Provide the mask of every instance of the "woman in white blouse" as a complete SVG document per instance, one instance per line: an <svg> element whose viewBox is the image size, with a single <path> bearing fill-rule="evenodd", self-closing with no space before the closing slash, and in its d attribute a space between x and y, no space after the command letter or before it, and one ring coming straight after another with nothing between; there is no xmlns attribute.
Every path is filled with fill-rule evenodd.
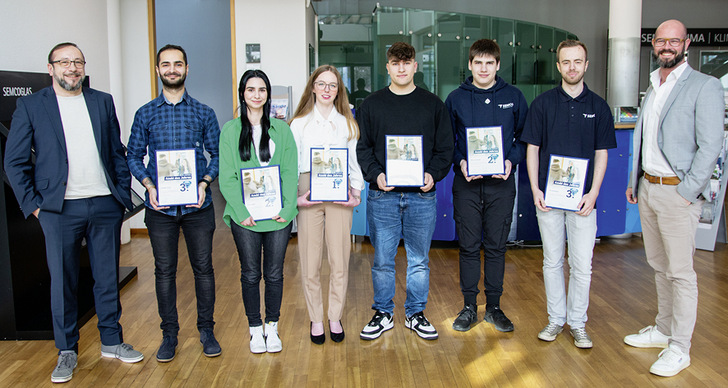
<svg viewBox="0 0 728 388"><path fill-rule="evenodd" d="M358 125L353 117L341 76L334 66L324 65L316 69L309 79L290 125L297 145L299 166L298 207L298 243L304 292L311 323L311 341L316 344L323 344L325 340L323 305L320 279L323 245L326 241L330 270L328 308L327 314L331 338L335 343L345 339L341 319L348 282L348 269L351 245L350 232L352 221L353 208L361 203L360 193L364 186L361 170L356 158L356 146L359 135ZM348 202L311 202L310 197L311 148L348 148Z"/></svg>

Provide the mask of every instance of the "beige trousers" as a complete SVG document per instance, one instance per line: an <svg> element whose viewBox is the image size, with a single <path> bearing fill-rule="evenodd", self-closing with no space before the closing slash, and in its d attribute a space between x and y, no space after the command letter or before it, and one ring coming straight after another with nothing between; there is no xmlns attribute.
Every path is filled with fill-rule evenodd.
<svg viewBox="0 0 728 388"><path fill-rule="evenodd" d="M693 256L695 249L695 236L701 210L704 200L699 200L687 206L678 192L676 186L649 183L646 179L641 178L638 201L645 251L648 263L654 269L658 303L658 312L655 321L660 332L672 337L669 343L679 347L684 353L689 353L692 335L696 321L698 296L697 276L693 268Z"/></svg>
<svg viewBox="0 0 728 388"><path fill-rule="evenodd" d="M330 270L329 281L328 310L328 320L337 321L341 319L347 291L349 262L351 246L350 232L352 224L353 208L347 207L329 202L307 207L299 207L299 213L297 217L298 237L298 244L304 293L311 322L323 322L323 304L320 278L324 240L326 245ZM304 173L299 176L298 195L300 196L307 192L310 186L310 173Z"/></svg>

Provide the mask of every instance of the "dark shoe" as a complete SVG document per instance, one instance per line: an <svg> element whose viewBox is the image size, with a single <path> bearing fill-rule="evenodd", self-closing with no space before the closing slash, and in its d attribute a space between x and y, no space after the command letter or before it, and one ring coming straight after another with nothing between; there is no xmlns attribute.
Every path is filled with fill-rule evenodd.
<svg viewBox="0 0 728 388"><path fill-rule="evenodd" d="M178 344L177 337L165 336L161 345L157 353L156 357L158 362L169 362L174 359L177 345Z"/></svg>
<svg viewBox="0 0 728 388"><path fill-rule="evenodd" d="M494 324L496 329L502 332L510 332L514 330L514 327L512 323L506 316L500 308L499 306L487 306L484 321Z"/></svg>
<svg viewBox="0 0 728 388"><path fill-rule="evenodd" d="M463 309L459 312L457 317L454 321L452 326L454 330L459 331L468 331L471 327L477 320L477 306L472 304L466 304Z"/></svg>
<svg viewBox="0 0 728 388"><path fill-rule="evenodd" d="M313 343L317 345L321 345L324 344L325 340L325 332L322 334L318 335L310 334L310 338ZM311 328L312 330L312 325L313 323L311 321Z"/></svg>
<svg viewBox="0 0 728 388"><path fill-rule="evenodd" d="M330 330L330 334L331 340L337 343L341 342L345 338L345 334L343 330L343 324L342 327L342 331L338 333L331 331L331 324L329 321Z"/></svg>
<svg viewBox="0 0 728 388"><path fill-rule="evenodd" d="M215 357L221 355L221 348L219 344L214 335L213 329L209 328L200 330L200 341L203 346L203 352L205 356L210 357Z"/></svg>

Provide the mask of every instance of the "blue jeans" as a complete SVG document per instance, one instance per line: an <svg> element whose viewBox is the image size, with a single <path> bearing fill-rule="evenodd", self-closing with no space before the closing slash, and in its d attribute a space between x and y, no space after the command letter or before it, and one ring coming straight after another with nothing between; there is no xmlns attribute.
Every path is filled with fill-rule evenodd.
<svg viewBox="0 0 728 388"><path fill-rule="evenodd" d="M155 260L155 283L159 314L162 321L160 326L164 336L176 337L179 331L177 307L176 277L178 260L178 242L181 228L186 242L190 263L194 274L197 305L197 326L198 330L214 327L213 317L215 300L215 282L212 261L212 241L215 228L214 208L212 204L200 210L182 215L181 212L173 217L146 207L145 220Z"/></svg>
<svg viewBox="0 0 728 388"><path fill-rule="evenodd" d="M394 309L395 282L395 258L400 237L404 236L404 244L407 256L407 270L406 281L407 295L404 308L407 316L423 311L426 306L429 289L429 251L436 221L436 192L432 191L427 193L415 192L387 192L369 189L367 201L367 216L370 232L370 238L375 250L372 271L374 298L373 309L392 314Z"/></svg>
<svg viewBox="0 0 728 388"><path fill-rule="evenodd" d="M549 322L561 326L568 323L571 328L583 328L587 320L593 251L597 229L596 216L596 210L592 211L589 216L581 216L572 211L568 211L552 208L549 212L544 212L537 209L537 218L542 239L544 259L543 264L543 272L549 318ZM569 284L568 297L566 293L563 267L567 235L568 239Z"/></svg>
<svg viewBox="0 0 728 388"><path fill-rule="evenodd" d="M238 252L241 266L241 277L242 297L250 328L263 325L260 312L261 249L263 250L262 273L265 283L265 322L275 322L279 321L283 286L283 270L284 260L292 227L292 222L282 229L268 232L254 232L231 222L231 229Z"/></svg>

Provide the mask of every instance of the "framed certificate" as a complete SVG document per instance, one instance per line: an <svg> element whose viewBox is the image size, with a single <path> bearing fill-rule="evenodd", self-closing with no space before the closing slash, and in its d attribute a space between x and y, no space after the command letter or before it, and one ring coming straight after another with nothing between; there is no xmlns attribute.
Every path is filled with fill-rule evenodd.
<svg viewBox="0 0 728 388"><path fill-rule="evenodd" d="M420 187L424 186L424 166L422 149L423 139L422 135L410 136L399 136L385 135L386 149L386 182L387 186L409 186Z"/></svg>
<svg viewBox="0 0 728 388"><path fill-rule="evenodd" d="M466 128L467 138L467 169L468 176L505 174L501 126L488 127Z"/></svg>
<svg viewBox="0 0 728 388"><path fill-rule="evenodd" d="M280 213L282 206L281 181L280 178L280 166L276 165L271 166L251 168L244 168L240 170L243 199L243 202L254 221L271 219Z"/></svg>
<svg viewBox="0 0 728 388"><path fill-rule="evenodd" d="M310 148L310 201L348 201L348 148L333 148L329 149L319 148Z"/></svg>
<svg viewBox="0 0 728 388"><path fill-rule="evenodd" d="M588 159L568 157L553 154L550 156L549 169L544 196L545 204L549 207L572 211L578 211L578 205L584 194L588 164Z"/></svg>
<svg viewBox="0 0 728 388"><path fill-rule="evenodd" d="M195 149L184 149L180 150L157 150L155 154L157 170L157 201L160 206L170 206L194 204L198 204L198 190L196 168Z"/></svg>

